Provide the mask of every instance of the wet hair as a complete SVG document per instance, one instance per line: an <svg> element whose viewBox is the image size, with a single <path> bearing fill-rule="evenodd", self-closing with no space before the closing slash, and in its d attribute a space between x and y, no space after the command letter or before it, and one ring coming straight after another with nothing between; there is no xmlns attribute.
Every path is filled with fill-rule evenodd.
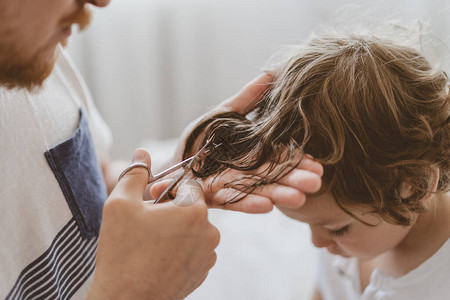
<svg viewBox="0 0 450 300"><path fill-rule="evenodd" d="M269 166L263 175L233 181L227 184L244 193L249 193L259 186L274 182L294 168L300 161L303 154L309 154L324 166L323 185L321 192L328 191L342 209L355 218L348 208L357 206L370 207L370 212L393 224L411 225L415 215L424 211L422 198L432 191L433 168L439 168L438 191L448 190L449 182L450 132L449 78L441 69L432 67L424 55L412 47L400 46L394 42L369 35L352 35L342 36L332 35L312 38L306 45L299 46L271 70L275 77L272 86L250 114L243 115L224 109L216 111L205 117L190 133L183 154L185 158L195 152L206 140L212 137L213 141L210 151L196 171L196 176L203 177L220 174L229 168L245 171L254 170L269 161ZM403 181L413 187L413 194L407 198L400 198L400 187ZM238 201L243 197L237 197L229 201Z"/></svg>

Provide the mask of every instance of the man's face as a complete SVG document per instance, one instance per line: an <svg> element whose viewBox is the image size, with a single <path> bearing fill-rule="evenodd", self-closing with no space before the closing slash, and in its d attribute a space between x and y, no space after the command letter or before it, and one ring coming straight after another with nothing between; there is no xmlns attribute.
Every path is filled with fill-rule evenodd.
<svg viewBox="0 0 450 300"><path fill-rule="evenodd" d="M317 247L326 247L330 253L337 254L346 257L356 257L362 260L366 260L371 259L398 246L404 239L411 229L411 226L392 225L369 213L362 209L354 209L349 211L356 216L367 223L377 226L371 227L356 220L343 211L336 203L329 193L325 193L318 196L309 196L304 206L298 209L288 209L280 208L287 216L303 222L309 223L311 230L313 244Z"/></svg>
<svg viewBox="0 0 450 300"><path fill-rule="evenodd" d="M71 24L78 24L83 28L89 23L90 13L86 6L87 2L99 6L106 6L110 0L99 0L95 2L84 0L0 0L0 84L9 88L16 87L25 87L30 89L35 86L39 86L50 73L55 61L55 53L58 43L65 42L71 33Z"/></svg>

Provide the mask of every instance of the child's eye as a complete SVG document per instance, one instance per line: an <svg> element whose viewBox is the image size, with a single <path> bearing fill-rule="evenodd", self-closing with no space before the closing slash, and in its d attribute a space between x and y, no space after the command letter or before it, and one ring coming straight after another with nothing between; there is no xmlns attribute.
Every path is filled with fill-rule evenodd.
<svg viewBox="0 0 450 300"><path fill-rule="evenodd" d="M331 236L335 236L336 237L341 236L346 233L349 229L349 225L345 226L344 227L337 230L328 230L328 231Z"/></svg>

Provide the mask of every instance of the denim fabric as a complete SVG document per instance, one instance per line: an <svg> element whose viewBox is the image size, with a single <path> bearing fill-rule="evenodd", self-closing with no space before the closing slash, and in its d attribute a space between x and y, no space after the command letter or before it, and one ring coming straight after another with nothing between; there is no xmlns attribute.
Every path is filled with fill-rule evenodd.
<svg viewBox="0 0 450 300"><path fill-rule="evenodd" d="M99 162L96 155L94 146L87 120L82 110L80 110L80 119L78 127L70 139L45 152L45 156L60 186L84 239L98 236L101 222L102 212L103 205L107 197L107 192Z"/></svg>

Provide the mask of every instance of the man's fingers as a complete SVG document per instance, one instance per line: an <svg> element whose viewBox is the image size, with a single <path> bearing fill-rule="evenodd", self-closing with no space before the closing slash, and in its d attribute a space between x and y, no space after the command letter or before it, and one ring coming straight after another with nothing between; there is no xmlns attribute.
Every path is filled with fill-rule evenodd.
<svg viewBox="0 0 450 300"><path fill-rule="evenodd" d="M213 208L218 208L228 210L237 211L256 214L261 213L265 213L270 212L273 208L273 202L269 198L262 196L254 194L250 194L246 195L238 191L231 188L225 188L218 191L210 196L211 200L210 206ZM242 200L234 203L226 203L236 197L236 196L240 197L245 196Z"/></svg>
<svg viewBox="0 0 450 300"><path fill-rule="evenodd" d="M150 175L146 168L142 167L135 167L127 172L119 181L114 189L111 194L113 197L130 199L137 200L143 200L143 195ZM144 149L137 149L133 155L133 163L144 163L150 167L151 165L151 159L149 153Z"/></svg>
<svg viewBox="0 0 450 300"><path fill-rule="evenodd" d="M321 177L316 173L310 171L299 169L295 169L280 179L277 183L294 188L303 192L312 194L318 191L321 187Z"/></svg>
<svg viewBox="0 0 450 300"><path fill-rule="evenodd" d="M234 182L243 186L250 186L255 181L250 177L253 175L260 177L266 176L269 164L266 163L256 170L245 172L229 169L219 176L207 178L203 181L205 188L208 204L211 207L247 212L248 213L263 213L271 210L273 205L289 208L296 208L302 206L305 202L306 198L306 194L311 194L320 190L322 182L321 177L323 173L323 169L322 165L308 157L303 157L301 163L287 174L279 179L276 183L260 186L253 190L250 190L251 194L247 195L234 189L231 183ZM239 198L245 196L241 201L234 203L223 204L230 200Z"/></svg>
<svg viewBox="0 0 450 300"><path fill-rule="evenodd" d="M279 206L290 208L296 208L302 206L305 202L306 198L305 193L295 188L287 186L280 184L274 183L272 184L266 185L259 187L253 191L253 194L270 199L274 205Z"/></svg>
<svg viewBox="0 0 450 300"><path fill-rule="evenodd" d="M232 188L224 188L222 182L226 181L225 177L216 181L217 187L213 190L205 190L211 194L209 204L212 207L216 207L226 209L243 211L249 213L263 213L271 210L273 205L289 208L296 208L301 206L305 203L306 197L305 193L315 193L321 188L321 179L319 175L315 173L305 170L295 169L275 183L261 186L257 188L239 202L222 205L229 200L245 196L245 193L240 192ZM249 183L249 180L243 178L242 183Z"/></svg>
<svg viewBox="0 0 450 300"><path fill-rule="evenodd" d="M277 183L291 187L306 193L313 193L318 191L321 186L321 174L323 173L323 169L321 165L311 160L305 160L305 163L302 162L300 165L278 180ZM204 183L208 186L212 193L216 192L224 187L224 185L234 181L240 184L250 185L255 180L248 176L257 175L255 176L262 177L266 176L268 168L268 163L267 163L255 170L243 172L235 170L229 169L217 177L213 176L204 180ZM303 169L303 167L307 167L309 169Z"/></svg>
<svg viewBox="0 0 450 300"><path fill-rule="evenodd" d="M310 171L315 173L319 175L320 176L322 176L324 171L323 167L320 163L316 161L308 155L305 155L302 159L300 163L297 167L297 169L302 169Z"/></svg>
<svg viewBox="0 0 450 300"><path fill-rule="evenodd" d="M180 206L189 206L195 203L202 202L199 204L205 204L205 197L201 185L193 179L183 180L179 185L176 186L172 192L172 194L175 194L175 198L171 202ZM168 179L157 182L151 186L150 191L151 196L156 199L164 192L167 187L172 181L172 179Z"/></svg>
<svg viewBox="0 0 450 300"><path fill-rule="evenodd" d="M292 160L292 162L297 162L301 159L300 163L296 166L296 169L299 169L313 172L320 176L322 176L324 171L323 166L308 155L304 155L300 153L298 153ZM270 163L265 163L255 170L250 171L246 172L246 174L253 175L265 176L266 175L269 168Z"/></svg>
<svg viewBox="0 0 450 300"><path fill-rule="evenodd" d="M245 114L249 112L257 103L261 97L267 90L271 85L273 81L273 75L267 73L263 73L255 79L249 83L239 92L234 96L227 100L223 102L220 106L229 108L234 111L240 114Z"/></svg>
<svg viewBox="0 0 450 300"><path fill-rule="evenodd" d="M157 199L165 190L172 180L168 179L164 179L154 183L154 184L151 185L150 190L150 195L153 197L151 198Z"/></svg>
<svg viewBox="0 0 450 300"><path fill-rule="evenodd" d="M274 183L274 184L265 185L257 188L248 195L232 188L224 188L211 195L212 200L210 206L224 209L235 210L250 213L264 213L270 211L274 205L289 208L296 208L301 206L305 203L306 197L305 193L295 188ZM243 199L235 203L224 204L231 199L238 199L244 197Z"/></svg>

